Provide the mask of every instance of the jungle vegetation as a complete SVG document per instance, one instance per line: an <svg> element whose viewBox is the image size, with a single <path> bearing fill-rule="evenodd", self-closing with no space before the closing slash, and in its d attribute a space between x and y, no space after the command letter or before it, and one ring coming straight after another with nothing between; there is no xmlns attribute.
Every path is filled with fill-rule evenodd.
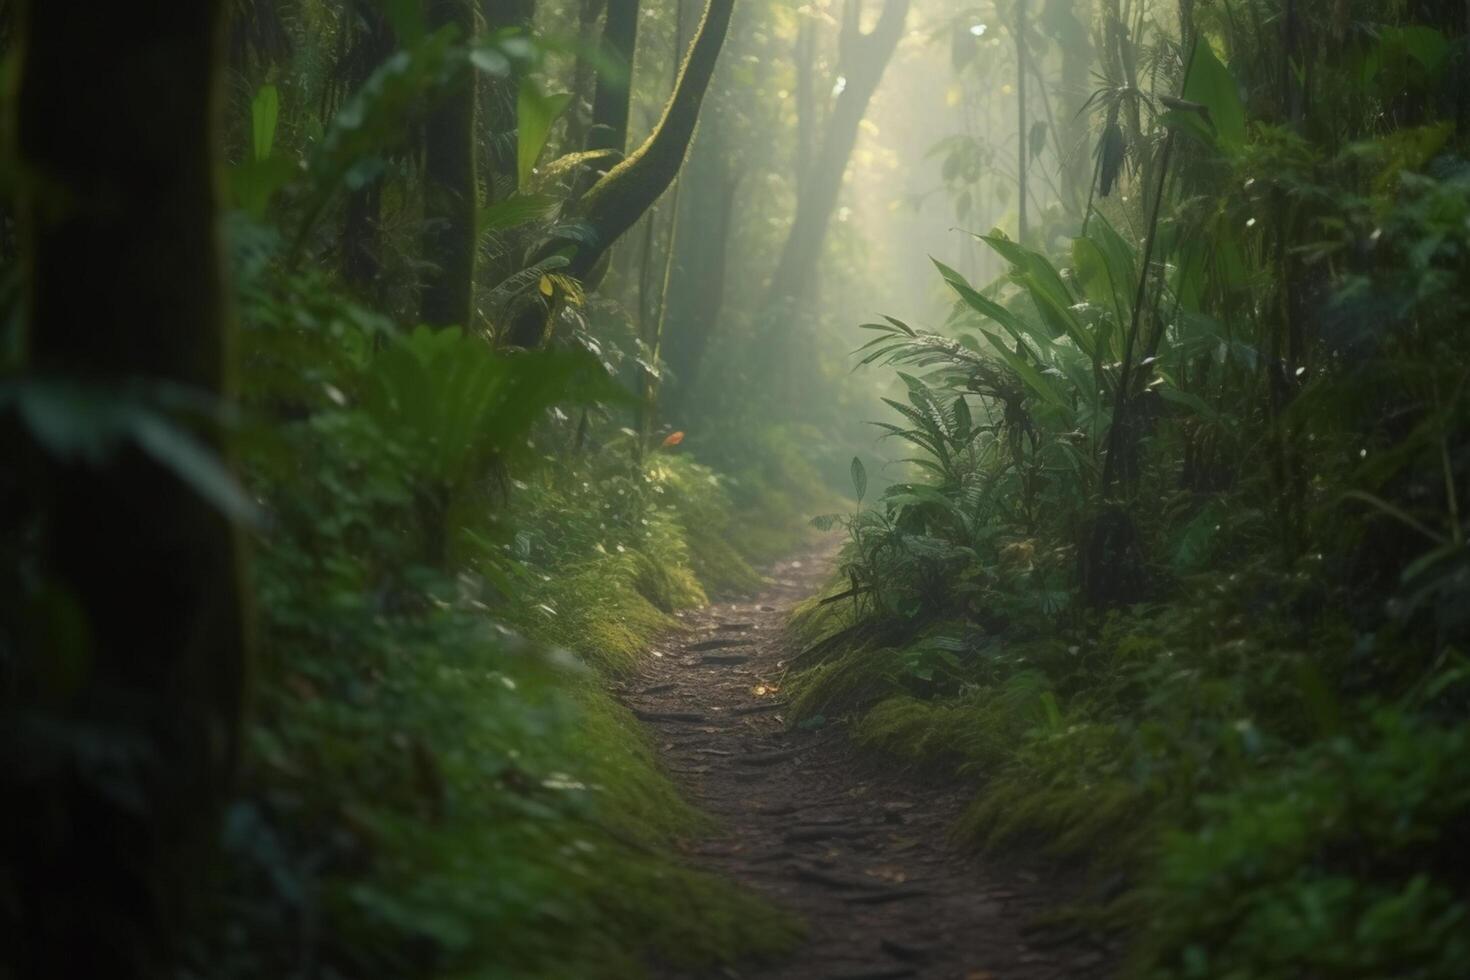
<svg viewBox="0 0 1470 980"><path fill-rule="evenodd" d="M672 843L704 826L613 689L684 610L760 588L762 564L823 536L842 537L831 585L792 619L791 724L838 724L873 757L973 794L956 846L1046 852L1095 876L1098 900L1076 913L1128 938L1127 975L1154 978L1458 978L1470 960L1470 661L1470 524L1470 333L1470 8L1457 0L186 0L94 5L0 1L0 978L640 977L651 962L703 967L790 948L800 929L782 909L677 860Z"/></svg>

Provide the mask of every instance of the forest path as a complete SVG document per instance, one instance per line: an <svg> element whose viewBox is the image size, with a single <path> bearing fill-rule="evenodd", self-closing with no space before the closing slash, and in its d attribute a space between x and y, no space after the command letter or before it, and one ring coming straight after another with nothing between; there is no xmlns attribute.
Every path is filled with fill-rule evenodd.
<svg viewBox="0 0 1470 980"><path fill-rule="evenodd" d="M1027 980L1108 977L1117 958L1102 942L1072 927L1040 925L1038 919L1075 898L1075 881L1043 865L981 859L948 846L947 833L967 800L957 789L880 770L852 747L838 727L788 731L778 686L792 650L783 628L791 607L820 588L831 570L830 545L773 565L770 589L750 601L718 604L681 615L687 630L657 643L648 666L630 683L623 699L652 730L664 764L691 799L718 820L716 835L684 844L689 862L749 886L807 922L807 940L788 957L773 963L658 973L667 980L898 980Z"/></svg>

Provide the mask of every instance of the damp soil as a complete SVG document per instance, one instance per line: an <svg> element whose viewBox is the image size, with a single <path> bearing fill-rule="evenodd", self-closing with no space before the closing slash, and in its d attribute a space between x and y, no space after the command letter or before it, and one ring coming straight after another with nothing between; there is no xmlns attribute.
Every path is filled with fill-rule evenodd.
<svg viewBox="0 0 1470 980"><path fill-rule="evenodd" d="M1079 928L1064 912L1086 898L1080 874L1027 855L979 855L951 840L950 831L974 789L924 779L855 749L836 722L808 729L790 725L780 686L794 650L783 628L792 606L821 588L830 571L831 547L796 556L769 568L770 588L750 601L716 604L682 615L684 629L665 638L622 696L656 739L662 762L689 798L716 819L714 835L682 843L687 861L753 889L806 923L806 940L786 958L695 971L655 970L661 980L899 980L1028 980L1111 977L1116 973L1117 951L1111 938Z"/></svg>

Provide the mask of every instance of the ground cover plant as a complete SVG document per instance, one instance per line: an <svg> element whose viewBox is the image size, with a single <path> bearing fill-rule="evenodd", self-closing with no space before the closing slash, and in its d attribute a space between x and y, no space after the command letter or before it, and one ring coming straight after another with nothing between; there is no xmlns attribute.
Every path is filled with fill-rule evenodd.
<svg viewBox="0 0 1470 980"><path fill-rule="evenodd" d="M1169 21L1106 22L1121 53L1087 103L1102 121L1093 191L1078 231L1020 239L999 229L979 237L1001 264L988 284L937 265L956 302L944 330L919 330L896 318L868 324L860 364L895 369L905 388L878 427L911 454L909 474L853 513L822 518L848 534L837 582L796 617L807 644L796 703L807 713L852 712L857 739L896 757L977 782L977 799L956 833L988 848L1027 841L1125 876L1109 897L1122 920L1148 923L1129 969L1142 976L1452 976L1460 969L1464 874L1452 841L1465 816L1457 764L1431 761L1463 735L1466 428L1462 331L1467 170L1456 135L1457 103L1436 87L1463 58L1462 26L1422 11L1282 9L1269 27L1216 5L1190 4ZM1134 55L1150 63L1150 91L1136 92L1109 74ZM1332 55L1308 55L1303 38L1337 38ZM854 490L864 498L866 466L853 459ZM1278 53L1298 69L1272 72ZM1107 183L1125 179L1131 202Z"/></svg>
<svg viewBox="0 0 1470 980"><path fill-rule="evenodd" d="M825 955L828 972L995 975L976 937L1030 957L1031 923L985 912L1013 899L1077 924L1056 969L1155 978L1458 978L1470 956L1467 759L1470 429L1470 55L1465 4L1425 0L802 0L166 0L142 5L0 0L0 914L0 977L246 978L759 976ZM1038 861L1034 896L943 847ZM829 584L777 623L831 559ZM914 877L927 863L952 864L933 890Z"/></svg>

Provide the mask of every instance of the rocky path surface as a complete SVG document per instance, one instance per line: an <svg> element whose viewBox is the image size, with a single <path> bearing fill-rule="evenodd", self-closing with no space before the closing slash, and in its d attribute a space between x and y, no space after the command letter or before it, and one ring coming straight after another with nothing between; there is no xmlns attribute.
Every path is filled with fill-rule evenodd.
<svg viewBox="0 0 1470 980"><path fill-rule="evenodd" d="M1066 926L1047 925L1047 916L1076 898L1073 881L1045 865L981 859L951 847L946 836L966 799L951 788L881 770L852 749L838 727L788 730L780 686L785 664L794 652L782 632L789 608L818 589L828 573L831 552L817 551L774 565L770 590L749 602L714 605L683 616L688 632L667 638L625 694L625 701L653 731L664 763L690 797L719 821L719 835L685 845L691 862L750 886L806 920L809 938L789 957L776 963L744 964L696 974L666 972L665 980L899 980L1027 980L1110 977L1116 958L1103 939Z"/></svg>

